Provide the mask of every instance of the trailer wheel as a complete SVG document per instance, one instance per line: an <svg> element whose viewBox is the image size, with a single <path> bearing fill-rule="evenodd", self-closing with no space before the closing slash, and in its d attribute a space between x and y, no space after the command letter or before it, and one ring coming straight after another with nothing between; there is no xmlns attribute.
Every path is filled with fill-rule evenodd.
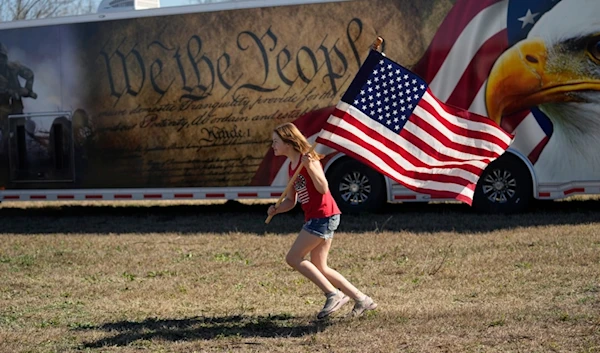
<svg viewBox="0 0 600 353"><path fill-rule="evenodd" d="M475 190L473 206L477 211L485 213L518 213L526 210L532 198L533 191L532 178L527 168L519 158L510 153L506 153L488 165L481 176Z"/></svg>
<svg viewBox="0 0 600 353"><path fill-rule="evenodd" d="M356 213L368 211L375 211L383 205L386 199L384 179L382 175L361 163L353 159L347 158L334 164L327 174L331 193L341 211L345 213Z"/></svg>

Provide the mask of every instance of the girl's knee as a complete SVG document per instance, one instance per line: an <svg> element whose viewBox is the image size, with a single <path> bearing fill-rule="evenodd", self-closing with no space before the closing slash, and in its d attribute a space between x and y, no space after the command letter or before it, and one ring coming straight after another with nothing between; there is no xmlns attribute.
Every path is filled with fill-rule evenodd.
<svg viewBox="0 0 600 353"><path fill-rule="evenodd" d="M298 263L303 259L298 259L298 257L291 253L287 253L286 257L285 258L286 263L293 268L297 268Z"/></svg>
<svg viewBox="0 0 600 353"><path fill-rule="evenodd" d="M320 272L324 274L328 271L329 268L328 268L327 264L323 264L323 263L318 261L314 261L312 258L311 261Z"/></svg>

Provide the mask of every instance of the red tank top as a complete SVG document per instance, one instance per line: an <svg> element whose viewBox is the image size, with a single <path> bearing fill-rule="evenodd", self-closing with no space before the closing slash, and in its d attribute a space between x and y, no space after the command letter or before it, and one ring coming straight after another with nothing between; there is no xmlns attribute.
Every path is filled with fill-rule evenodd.
<svg viewBox="0 0 600 353"><path fill-rule="evenodd" d="M317 191L311 178L306 168L302 168L295 181L294 186L299 201L303 210L305 217L305 221L314 218L323 218L332 216L341 213L329 190L324 195ZM292 170L292 166L290 162L288 170L290 179L301 164L300 161L297 167Z"/></svg>

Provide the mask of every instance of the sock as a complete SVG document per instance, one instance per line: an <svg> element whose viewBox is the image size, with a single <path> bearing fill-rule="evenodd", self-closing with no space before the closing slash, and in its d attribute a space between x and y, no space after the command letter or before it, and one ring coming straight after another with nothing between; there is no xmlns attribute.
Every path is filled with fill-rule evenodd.
<svg viewBox="0 0 600 353"><path fill-rule="evenodd" d="M339 290L335 290L337 291L326 294L326 297L330 297L334 296L338 294Z"/></svg>

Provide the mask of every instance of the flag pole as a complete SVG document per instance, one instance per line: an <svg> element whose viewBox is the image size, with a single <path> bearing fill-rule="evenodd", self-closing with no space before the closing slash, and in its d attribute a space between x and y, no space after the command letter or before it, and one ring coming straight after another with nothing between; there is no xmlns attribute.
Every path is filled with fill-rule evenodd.
<svg viewBox="0 0 600 353"><path fill-rule="evenodd" d="M301 163L301 161L299 166L293 175L290 179L285 189L275 205L275 208L278 208L283 200L284 200L287 194L293 185L295 181L295 180L303 167ZM316 141L310 148L308 152L306 153L312 153L317 145ZM266 225L270 222L274 215L270 215L265 221Z"/></svg>
<svg viewBox="0 0 600 353"><path fill-rule="evenodd" d="M383 42L383 38L380 36L378 36L372 46L373 51L374 50L378 50L381 45Z"/></svg>

